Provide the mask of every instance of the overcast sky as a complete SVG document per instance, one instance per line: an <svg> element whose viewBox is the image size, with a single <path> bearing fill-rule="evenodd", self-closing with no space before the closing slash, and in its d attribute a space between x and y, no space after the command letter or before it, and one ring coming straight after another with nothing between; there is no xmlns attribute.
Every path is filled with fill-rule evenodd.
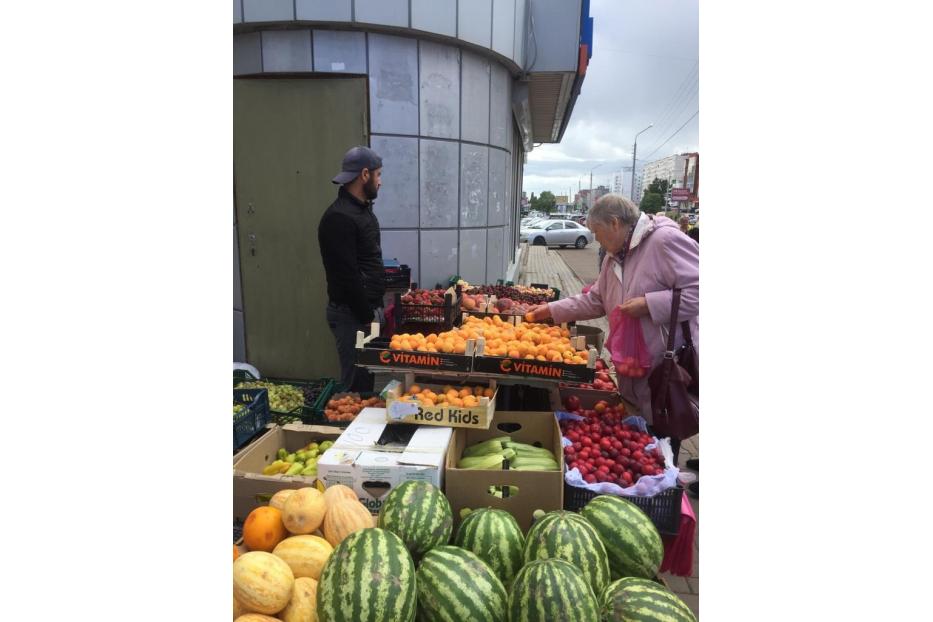
<svg viewBox="0 0 933 622"><path fill-rule="evenodd" d="M698 151L699 114L666 144L661 145L698 110L698 0L591 0L590 13L594 20L594 46L586 76L561 143L540 145L530 153L524 171L523 190L529 194L550 190L556 195L575 193L582 176L582 188L588 188L590 169L601 164L593 173L593 186L608 185L613 173L623 166L631 166L633 137L638 132L654 122L654 127L638 137L638 166L676 153ZM625 195L629 193L630 169L624 181Z"/></svg>

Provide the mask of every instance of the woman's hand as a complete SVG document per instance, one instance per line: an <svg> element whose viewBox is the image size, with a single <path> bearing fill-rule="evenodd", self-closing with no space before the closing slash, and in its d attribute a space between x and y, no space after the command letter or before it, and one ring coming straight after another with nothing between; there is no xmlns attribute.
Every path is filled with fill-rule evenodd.
<svg viewBox="0 0 933 622"><path fill-rule="evenodd" d="M649 314L647 302L645 297L636 297L638 298L633 298L618 306L621 312L632 317L641 317Z"/></svg>
<svg viewBox="0 0 933 622"><path fill-rule="evenodd" d="M525 320L535 322L552 318L547 302L531 309L526 313Z"/></svg>

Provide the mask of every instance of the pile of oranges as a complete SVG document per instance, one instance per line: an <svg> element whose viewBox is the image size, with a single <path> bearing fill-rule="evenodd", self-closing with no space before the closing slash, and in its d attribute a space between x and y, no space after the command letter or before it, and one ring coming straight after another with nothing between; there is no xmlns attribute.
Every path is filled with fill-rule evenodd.
<svg viewBox="0 0 933 622"><path fill-rule="evenodd" d="M465 354L467 338L456 329L438 334L430 334L426 336L420 333L413 334L397 334L392 337L390 343L390 349L423 352Z"/></svg>
<svg viewBox="0 0 933 622"><path fill-rule="evenodd" d="M478 406L480 397L493 398L494 392L492 388L480 386L455 388L449 384L436 392L430 388L412 385L405 394L398 400L404 402L414 402L419 403L423 406L444 406L465 407L469 408Z"/></svg>
<svg viewBox="0 0 933 622"><path fill-rule="evenodd" d="M526 322L514 325L502 320L499 316L480 318L472 316L465 318L463 325L450 331L425 336L419 333L414 335L404 334L392 336L390 349L424 352L465 353L466 343L469 339L485 338L485 355L571 364L587 364L588 355L587 351L575 350L571 344L569 330L558 326Z"/></svg>
<svg viewBox="0 0 933 622"><path fill-rule="evenodd" d="M485 355L571 364L587 364L588 355L586 351L575 350L570 341L568 329L550 325L526 322L515 325L503 321L498 316L490 318L468 318L464 326L486 338Z"/></svg>

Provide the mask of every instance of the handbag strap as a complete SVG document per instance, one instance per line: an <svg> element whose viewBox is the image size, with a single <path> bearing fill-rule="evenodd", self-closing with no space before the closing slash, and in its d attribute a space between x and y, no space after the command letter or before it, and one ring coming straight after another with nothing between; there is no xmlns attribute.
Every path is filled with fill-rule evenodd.
<svg viewBox="0 0 933 622"><path fill-rule="evenodd" d="M668 389L673 370L674 360L674 350L675 334L680 303L681 293L681 289L673 289L671 318L670 322L667 349L661 362L662 374L662 380L659 387L660 393L659 400L660 398L659 406L662 411L666 411L668 404Z"/></svg>
<svg viewBox="0 0 933 622"><path fill-rule="evenodd" d="M672 299L672 307L667 347L667 351L665 353L665 358L669 358L673 359L677 322L677 318L679 310L681 295L681 289L674 289Z"/></svg>
<svg viewBox="0 0 933 622"><path fill-rule="evenodd" d="M692 337L690 329L689 321L685 320L681 324L682 331L684 335L684 341L686 346L693 347Z"/></svg>

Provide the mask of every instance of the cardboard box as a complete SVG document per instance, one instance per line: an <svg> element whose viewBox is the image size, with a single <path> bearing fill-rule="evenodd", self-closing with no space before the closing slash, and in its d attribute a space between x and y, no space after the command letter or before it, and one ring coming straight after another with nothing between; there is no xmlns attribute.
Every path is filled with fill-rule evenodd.
<svg viewBox="0 0 933 622"><path fill-rule="evenodd" d="M554 412L508 412L498 411L493 425L488 430L456 429L447 454L445 491L452 508L456 528L460 522L460 511L465 508L493 507L507 511L513 515L524 532L531 526L534 511L540 509L546 512L563 508L563 455L560 430ZM470 445L507 434L515 441L532 444L538 443L552 451L560 467L557 471L473 470L456 468L464 449ZM501 499L489 493L489 486L514 486L518 488L517 494Z"/></svg>
<svg viewBox="0 0 933 622"><path fill-rule="evenodd" d="M414 374L406 374L403 383L390 384L385 394L386 402L386 422L391 423L410 423L418 425L429 425L450 427L488 429L494 417L497 389L496 381L492 380L487 383L479 382L469 382L467 386L483 385L493 390L493 398L479 397L479 405L475 407L424 406L415 402L399 402L399 397L406 393L412 384L417 384L423 389L430 389L436 393L441 392L445 384L413 382ZM464 385L451 385L459 390Z"/></svg>
<svg viewBox="0 0 933 622"><path fill-rule="evenodd" d="M442 489L444 481L444 464L452 433L450 427L420 426L408 424L388 425L386 421L386 409L366 408L357 417L318 462L318 475L327 487L340 483L353 489L360 500L374 515L378 513L386 497L393 488L406 481L413 480L427 481Z"/></svg>
<svg viewBox="0 0 933 622"><path fill-rule="evenodd" d="M280 490L313 487L318 478L295 476L268 476L262 474L262 470L276 459L276 453L282 446L291 452L301 448L313 441L337 440L343 429L327 426L313 426L298 424L291 424L284 426L275 426L239 454L233 465L233 500L234 520L242 522L254 508L267 504L271 496Z"/></svg>

